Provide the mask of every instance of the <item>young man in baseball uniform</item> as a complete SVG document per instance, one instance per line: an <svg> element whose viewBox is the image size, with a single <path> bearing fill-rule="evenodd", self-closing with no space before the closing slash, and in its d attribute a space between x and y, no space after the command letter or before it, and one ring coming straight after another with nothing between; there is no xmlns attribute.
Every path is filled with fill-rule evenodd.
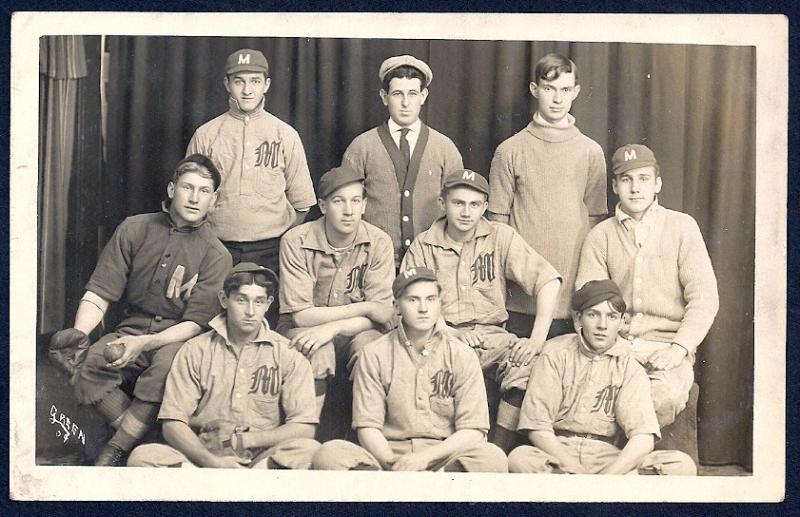
<svg viewBox="0 0 800 517"><path fill-rule="evenodd" d="M365 176L366 196L381 203L372 202L365 209L364 219L388 233L392 240L397 265L416 235L427 228L440 214L436 201L443 176L449 171L463 169L462 156L449 138L424 124L419 117L421 109L428 97L428 89L433 77L430 67L424 62L409 55L389 57L381 64L378 74L382 87L379 94L389 113L388 121L356 137L344 153L343 164L348 164Z"/></svg>
<svg viewBox="0 0 800 517"><path fill-rule="evenodd" d="M447 174L438 202L446 215L435 221L429 229L417 236L403 259L402 269L424 266L436 270L442 289L442 316L463 342L476 349L486 376L499 384L502 399L499 406L493 441L507 452L516 442L516 423L533 362L547 337L562 278L547 261L529 246L515 230L507 225L485 220L483 216L487 208L488 184L483 176L467 169ZM515 282L536 300L537 316L529 338L521 338L503 329L508 316L506 309L507 280Z"/></svg>
<svg viewBox="0 0 800 517"><path fill-rule="evenodd" d="M507 458L499 448L485 441L489 420L485 388L478 359L469 347L453 336L440 317L440 289L433 271L422 266L401 271L393 283L395 306L400 316L400 326L365 348L356 367L353 391L353 427L357 432L360 446L345 440L333 440L323 445L313 460L314 469L419 471L430 470L486 472L507 472Z"/></svg>
<svg viewBox="0 0 800 517"><path fill-rule="evenodd" d="M653 400L659 423L662 427L669 425L686 405L694 377L693 368L696 350L709 331L717 312L719 304L716 279L703 237L695 221L690 215L667 209L659 205L657 197L662 185L659 167L653 152L644 145L630 144L619 148L612 157L613 189L620 199L615 216L599 224L588 235L582 249L576 288L591 280L609 278L620 286L628 309L620 334L630 341L638 361L647 369L651 380Z"/></svg>
<svg viewBox="0 0 800 517"><path fill-rule="evenodd" d="M265 110L265 96L270 86L268 61L259 50L239 49L227 58L223 83L229 95L229 111L206 123L196 130L188 146L187 154L199 152L208 156L214 161L221 173L223 181L212 217L214 231L231 253L234 262L251 261L278 272L279 240L286 230L302 222L310 207L315 204L316 200L303 146L296 130Z"/></svg>
<svg viewBox="0 0 800 517"><path fill-rule="evenodd" d="M572 305L577 333L559 336L548 341L544 350L533 367L533 379L526 393L519 422L519 431L526 431L533 446L518 447L509 456L510 472L589 474L621 474L696 475L696 467L690 456L678 451L653 451L654 441L661 435L650 395L647 375L632 353L629 343L617 335L626 306L619 288L610 280L590 281L574 294ZM621 450L614 444L621 430L628 441Z"/></svg>
<svg viewBox="0 0 800 517"><path fill-rule="evenodd" d="M549 337L573 332L570 311L570 296L576 273L581 246L588 230L607 215L607 181L605 157L600 145L582 133L575 125L575 118L568 112L580 92L577 67L572 60L557 54L547 54L535 65L533 81L529 85L531 94L537 101L537 108L528 126L499 145L492 160L489 177L490 189L489 219L509 224L521 234L526 242L552 264L564 279L564 287L559 296ZM513 285L508 298L509 321L507 328L518 335L527 335L536 310L533 300L518 286Z"/></svg>
<svg viewBox="0 0 800 517"><path fill-rule="evenodd" d="M219 293L219 299L224 310L209 323L211 330L187 342L177 354L169 374L159 416L167 444L141 444L131 454L127 465L156 467L277 468L303 469L308 467L320 444L313 439L317 418L315 404L313 380L309 363L300 353L289 347L288 340L269 329L264 318L277 290L277 279L272 271L252 263L241 262L233 268Z"/></svg>
<svg viewBox="0 0 800 517"><path fill-rule="evenodd" d="M286 332L293 346L311 360L318 396L318 408L321 412L328 377L335 375L336 356L334 342L347 359L347 367L350 372L363 345L379 339L393 315L391 285L395 272L391 241L385 232L361 219L367 203L364 190L363 174L346 165L326 171L319 183L321 218L292 229L282 239L280 258L283 284L291 287L280 290L282 320L289 319L291 329Z"/></svg>
<svg viewBox="0 0 800 517"><path fill-rule="evenodd" d="M104 249L82 297L73 328L56 332L50 343L51 354L71 373L76 397L79 403L93 406L117 431L97 458L96 465L117 466L124 464L124 459L155 422L163 394L164 384L173 357L184 342L200 333L219 310L217 294L231 265L231 256L206 224L206 214L215 201L221 176L208 157L195 154L184 159L177 166L167 188L169 207L160 212L129 217L121 223ZM125 299L125 318L116 328L88 348L88 336L103 319L109 304ZM103 356L107 348L124 346L124 354L113 361ZM85 354L85 360L71 361L67 359L75 346Z"/></svg>

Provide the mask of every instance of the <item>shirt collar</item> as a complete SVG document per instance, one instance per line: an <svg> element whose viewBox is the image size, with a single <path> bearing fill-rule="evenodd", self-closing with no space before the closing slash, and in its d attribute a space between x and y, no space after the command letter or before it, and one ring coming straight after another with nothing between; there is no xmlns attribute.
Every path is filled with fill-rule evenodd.
<svg viewBox="0 0 800 517"><path fill-rule="evenodd" d="M628 341L618 335L614 343L610 348L599 354L593 352L584 338L580 330L577 334L579 342L578 347L582 354L590 358L604 355L613 356L621 356L629 351L629 345Z"/></svg>
<svg viewBox="0 0 800 517"><path fill-rule="evenodd" d="M266 113L265 108L265 97L262 97L261 101L256 109L251 112L247 113L241 110L238 104L233 97L229 96L228 98L229 112L235 119L243 120L246 118L257 118L262 116Z"/></svg>
<svg viewBox="0 0 800 517"><path fill-rule="evenodd" d="M388 121L389 132L393 135L397 132L399 132L402 126L398 125L391 117ZM413 133L418 135L422 125L421 119L417 118L418 119L407 128Z"/></svg>
<svg viewBox="0 0 800 517"><path fill-rule="evenodd" d="M423 239L426 244L432 245L444 248L452 248L448 243L452 240L446 234L446 227L447 223L446 216L442 216L433 223ZM483 216L478 222L473 239L489 235L492 231L492 226Z"/></svg>
<svg viewBox="0 0 800 517"><path fill-rule="evenodd" d="M333 254L334 250L328 241L325 231L325 215L318 219L309 223L311 225L304 241L301 246L306 249L311 249L329 254ZM363 219L359 224L353 246L364 244L368 244L370 241Z"/></svg>
<svg viewBox="0 0 800 517"><path fill-rule="evenodd" d="M431 338L429 341L430 347L426 347L428 354L423 353L423 355L430 355L438 346L442 339L446 336L448 328L443 318L439 318L439 320L435 323ZM408 339L401 317L400 322L397 327L397 338L399 343L406 348L413 346L409 338Z"/></svg>
<svg viewBox="0 0 800 517"><path fill-rule="evenodd" d="M627 228L631 221L636 221L633 217L625 212L621 207L621 202L618 202L615 211L615 216L620 223ZM644 214L641 221L649 220L655 212L656 213L659 209L658 197L656 197L653 202Z"/></svg>
<svg viewBox="0 0 800 517"><path fill-rule="evenodd" d="M227 331L227 320L226 313L224 312L214 317L209 323L208 325L222 337L226 345L230 346L230 342ZM250 342L256 344L274 344L276 340L266 320L263 320L256 338Z"/></svg>

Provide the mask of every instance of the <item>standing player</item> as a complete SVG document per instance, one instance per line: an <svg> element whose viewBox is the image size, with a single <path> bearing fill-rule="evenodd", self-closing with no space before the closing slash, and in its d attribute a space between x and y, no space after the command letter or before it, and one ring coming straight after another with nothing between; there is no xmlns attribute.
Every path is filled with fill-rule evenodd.
<svg viewBox="0 0 800 517"><path fill-rule="evenodd" d="M642 474L679 475L696 475L696 467L689 456L679 451L653 451L654 440L660 437L659 427L649 394L649 382L645 372L631 352L629 344L617 335L626 306L618 287L610 280L590 281L575 293L572 304L577 334L562 335L548 341L546 348L534 365L533 378L525 396L518 429L528 431L533 446L518 447L509 456L510 472L590 474L626 474L636 470ZM620 430L628 441L621 451L614 443Z"/></svg>
<svg viewBox="0 0 800 517"><path fill-rule="evenodd" d="M424 62L409 55L387 58L380 67L378 75L382 83L380 96L390 115L387 122L356 137L344 153L343 164L348 164L365 176L365 189L368 198L382 201L370 203L365 210L364 219L388 233L392 240L397 265L416 235L427 228L440 214L436 201L443 176L449 171L463 169L462 158L457 148L449 138L424 124L419 117L422 105L426 102L433 75L429 66Z"/></svg>
<svg viewBox="0 0 800 517"><path fill-rule="evenodd" d="M577 67L569 58L556 54L547 54L536 64L530 90L537 101L537 109L527 127L499 145L492 160L490 172L490 219L509 224L521 234L526 242L550 262L563 277L566 288L560 293L549 337L573 332L569 308L571 287L574 283L581 246L587 232L608 213L605 158L601 146L583 134L575 125L575 118L569 113L572 103L580 92ZM508 329L519 335L529 335L531 314L537 314L532 299L516 286L512 286L508 300L509 320Z"/></svg>
<svg viewBox="0 0 800 517"><path fill-rule="evenodd" d="M142 444L131 453L128 466L242 468L307 468L320 444L312 439L317 421L311 367L302 355L289 347L287 339L268 329L263 318L276 293L277 279L272 271L252 263L239 263L230 273L218 295L224 312L209 322L211 330L187 342L176 356L168 377L159 417L167 444Z"/></svg>
<svg viewBox="0 0 800 517"><path fill-rule="evenodd" d="M423 266L402 271L395 280L392 287L401 321L396 329L364 349L356 368L353 390L353 428L357 430L360 447L348 441L332 440L323 445L313 460L314 469L419 471L432 470L484 472L507 472L507 459L501 450L485 441L489 420L485 388L478 359L468 347L452 336L448 328L440 318L440 289L434 272Z"/></svg>
<svg viewBox="0 0 800 517"><path fill-rule="evenodd" d="M69 356L71 348L88 346L88 336L102 320L110 303L125 299L126 317L113 332L104 336L89 348L84 361L75 369L71 363L65 365L72 375L75 395L79 403L93 406L116 431L97 459L95 465L116 466L124 464L124 459L155 422L163 394L165 380L174 356L184 342L200 333L219 310L217 294L231 265L231 257L208 226L205 217L217 194L221 175L207 157L195 154L178 163L167 189L170 205L161 212L130 217L121 223L104 249L81 300L73 328L56 332L50 343L51 353L57 360ZM124 354L114 361L104 357L107 348L124 346Z"/></svg>
<svg viewBox="0 0 800 517"><path fill-rule="evenodd" d="M222 175L223 183L211 218L216 234L230 252L234 262L251 261L278 272L280 239L286 230L302 222L309 208L315 204L315 196L302 143L296 130L265 110L265 96L270 86L268 62L260 50L242 49L233 53L227 58L223 83L229 95L229 110L198 128L188 145L187 154L199 152L209 156L217 165Z"/></svg>
<svg viewBox="0 0 800 517"><path fill-rule="evenodd" d="M693 367L697 348L708 333L719 307L716 278L701 232L692 216L661 207L656 199L662 185L659 167L653 152L644 145L631 144L620 147L612 157L613 189L620 199L615 216L598 225L588 235L582 249L576 287L590 280L609 278L621 287L628 309L622 335L631 341L636 358L647 368L651 380L653 401L660 426L670 425L686 405L694 377Z"/></svg>
<svg viewBox="0 0 800 517"><path fill-rule="evenodd" d="M343 347L348 369L352 370L360 350L364 345L380 338L384 327L393 317L391 283L394 276L394 264L390 239L382 230L361 220L367 201L364 195L363 175L346 165L326 172L319 182L321 218L292 229L285 236L281 245L281 269L284 284L292 287L280 290L282 319L290 318L292 329L286 333L293 346L310 359L316 381L319 411L324 400L328 377L335 374L335 340L338 347Z"/></svg>
<svg viewBox="0 0 800 517"><path fill-rule="evenodd" d="M405 255L402 268L427 267L436 271L442 287L442 314L446 322L456 329L456 335L479 353L481 365L487 377L499 383L502 399L498 408L497 423L493 441L507 452L516 442L516 427L519 410L535 356L539 354L547 335L558 295L561 278L552 266L526 243L518 233L507 225L487 221L482 217L487 208L488 183L483 176L469 170L451 172L445 179L439 202L446 215L417 237ZM535 297L538 316L532 326L530 338L520 338L502 328L508 317L506 310L506 284L508 280L515 282L530 296Z"/></svg>

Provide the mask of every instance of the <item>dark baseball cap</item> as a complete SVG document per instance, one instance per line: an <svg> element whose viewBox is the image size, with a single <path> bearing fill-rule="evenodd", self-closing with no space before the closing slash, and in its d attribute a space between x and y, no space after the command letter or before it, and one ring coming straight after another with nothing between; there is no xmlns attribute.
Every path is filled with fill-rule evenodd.
<svg viewBox="0 0 800 517"><path fill-rule="evenodd" d="M392 285L392 291L395 298L399 298L408 286L415 282L423 280L437 282L437 278L434 271L425 267L413 267L402 271L397 275Z"/></svg>
<svg viewBox="0 0 800 517"><path fill-rule="evenodd" d="M204 155L199 153L195 153L186 157L179 162L175 168L176 173L182 165L189 163L193 163L201 166L207 169L211 175L214 183L214 189L217 190L221 183L221 174L211 159Z"/></svg>
<svg viewBox="0 0 800 517"><path fill-rule="evenodd" d="M245 273L260 273L264 274L272 281L276 283L278 282L278 278L275 272L268 268L264 267L252 262L240 262L233 267L228 275L229 278L236 274Z"/></svg>
<svg viewBox="0 0 800 517"><path fill-rule="evenodd" d="M226 75L244 71L251 72L263 72L267 77L269 74L268 62L263 53L257 50L249 49L240 49L229 55L226 61L225 69Z"/></svg>
<svg viewBox="0 0 800 517"><path fill-rule="evenodd" d="M577 311L582 311L587 308L592 307L600 303L611 299L616 296L622 299L622 294L616 283L609 279L593 280L588 282L573 294L571 309ZM623 300L623 311L625 310Z"/></svg>
<svg viewBox="0 0 800 517"><path fill-rule="evenodd" d="M452 188L458 186L465 186L483 193L489 196L489 186L485 176L468 169L462 169L447 174L442 185L442 191L443 193Z"/></svg>
<svg viewBox="0 0 800 517"><path fill-rule="evenodd" d="M363 173L354 169L346 164L341 166L331 169L322 176L319 183L319 198L325 199L341 187L350 183L357 182L363 182L365 178Z"/></svg>
<svg viewBox="0 0 800 517"><path fill-rule="evenodd" d="M616 150L612 158L612 171L615 176L637 168L658 165L655 156L652 150L645 146L640 144L629 144L623 146Z"/></svg>

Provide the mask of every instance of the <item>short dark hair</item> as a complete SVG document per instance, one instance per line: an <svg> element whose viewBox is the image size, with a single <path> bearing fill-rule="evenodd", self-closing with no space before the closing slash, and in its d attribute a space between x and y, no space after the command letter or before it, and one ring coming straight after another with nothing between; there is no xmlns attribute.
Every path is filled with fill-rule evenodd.
<svg viewBox="0 0 800 517"><path fill-rule="evenodd" d="M560 54L554 53L549 53L540 59L535 66L533 81L538 84L540 80L546 80L551 81L555 80L563 73L572 73L575 77L575 83L578 84L578 70L576 64L570 59Z"/></svg>
<svg viewBox="0 0 800 517"><path fill-rule="evenodd" d="M613 309L621 314L624 314L627 308L626 302L624 300L621 296L615 294L606 300L610 305ZM587 307L577 312L580 314L591 307Z"/></svg>
<svg viewBox="0 0 800 517"><path fill-rule="evenodd" d="M388 93L390 83L393 78L406 78L413 79L415 78L420 80L421 88L422 89L426 88L426 75L417 68L407 65L401 65L386 74L382 82L382 89Z"/></svg>
<svg viewBox="0 0 800 517"><path fill-rule="evenodd" d="M277 279L265 273L259 272L255 273L251 272L243 272L230 275L225 281L223 285L223 290L227 298L242 286L247 285L257 285L265 288L268 296L272 296L273 298L277 295L278 287Z"/></svg>

